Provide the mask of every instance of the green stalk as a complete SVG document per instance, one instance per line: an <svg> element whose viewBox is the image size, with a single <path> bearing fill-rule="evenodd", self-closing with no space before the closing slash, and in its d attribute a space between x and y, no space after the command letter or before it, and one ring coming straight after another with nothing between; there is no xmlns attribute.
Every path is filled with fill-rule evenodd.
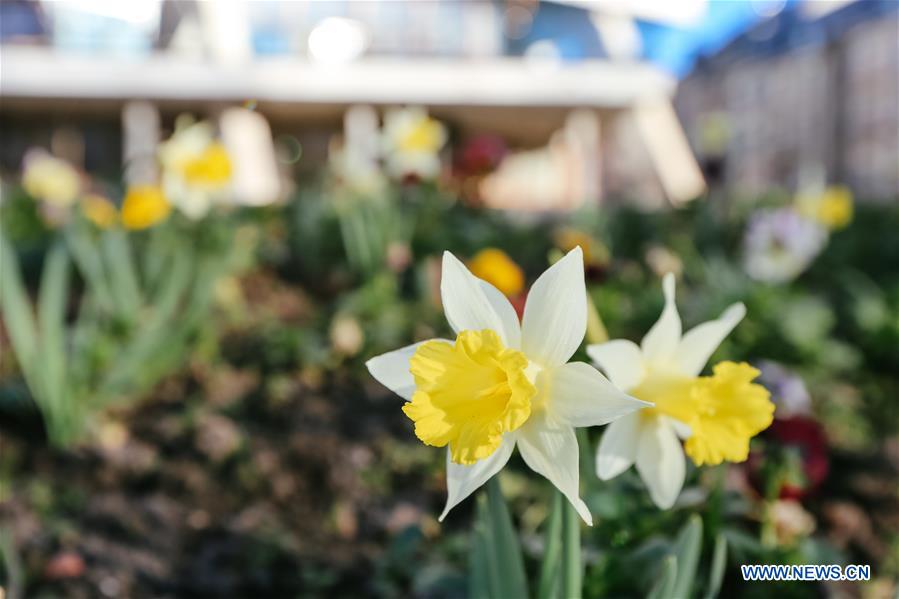
<svg viewBox="0 0 899 599"><path fill-rule="evenodd" d="M563 502L562 529L562 595L563 599L580 599L582 595L582 582L583 566L581 557L580 518L571 504L566 498Z"/></svg>
<svg viewBox="0 0 899 599"><path fill-rule="evenodd" d="M544 552L541 567L537 595L538 599L555 599L558 595L558 589L562 547L561 540L561 535L563 508L563 502L567 501L560 492L554 489L551 508L546 528L544 542Z"/></svg>
<svg viewBox="0 0 899 599"><path fill-rule="evenodd" d="M607 330L593 299L589 292L587 294L587 319L586 340L588 344L594 344L603 343L609 340L609 336Z"/></svg>

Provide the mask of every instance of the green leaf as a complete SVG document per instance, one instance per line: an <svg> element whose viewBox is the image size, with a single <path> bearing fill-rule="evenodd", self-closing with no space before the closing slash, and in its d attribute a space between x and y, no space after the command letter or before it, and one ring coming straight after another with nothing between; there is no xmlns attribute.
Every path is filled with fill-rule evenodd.
<svg viewBox="0 0 899 599"><path fill-rule="evenodd" d="M720 532L716 537L713 553L708 585L705 595L705 599L713 599L718 596L722 584L726 566L727 544L726 537Z"/></svg>
<svg viewBox="0 0 899 599"><path fill-rule="evenodd" d="M92 241L89 234L84 228L79 229L71 229L66 232L66 241L73 258L80 273L86 282L91 294L105 311L111 311L115 309L113 298L105 272L101 253L96 245Z"/></svg>
<svg viewBox="0 0 899 599"><path fill-rule="evenodd" d="M148 234L147 243L143 250L142 263L145 284L143 289L148 290L155 289L164 275L165 269L169 262L169 258L173 257L177 260L180 248L175 247L173 251L172 246L179 245L176 239L167 235L168 229L165 225L159 225L151 228Z"/></svg>
<svg viewBox="0 0 899 599"><path fill-rule="evenodd" d="M673 597L680 599L686 599L691 593L699 561L702 543L702 521L700 517L694 514L690 518L679 534L675 545L674 552L677 557L678 570Z"/></svg>
<svg viewBox="0 0 899 599"><path fill-rule="evenodd" d="M131 322L136 319L141 305L141 297L137 274L135 267L128 237L122 230L108 230L103 233L101 241L108 272L112 292L118 308L119 315Z"/></svg>
<svg viewBox="0 0 899 599"><path fill-rule="evenodd" d="M71 405L66 374L66 337L65 324L66 310L69 292L69 259L65 246L58 241L50 250L44 264L38 301L38 319L40 334L39 348L41 365L41 376L43 383L46 404L44 408L50 434L55 442L65 442L69 432L78 427L72 419L75 406Z"/></svg>
<svg viewBox="0 0 899 599"><path fill-rule="evenodd" d="M487 502L490 540L492 541L492 551L490 557L499 568L500 576L497 599L528 596L528 589L520 543L499 484L498 476L493 476L487 484L488 490L488 497Z"/></svg>
<svg viewBox="0 0 899 599"><path fill-rule="evenodd" d="M488 533L488 523L486 499L482 494L477 499L476 516L472 534L472 549L469 560L468 595L471 599L489 599L495 595L493 589L498 587L499 583L498 564L494 563L490 558L491 551Z"/></svg>
<svg viewBox="0 0 899 599"><path fill-rule="evenodd" d="M677 557L674 555L669 555L663 562L661 575L648 594L646 599L683 599L674 595L674 591L677 578Z"/></svg>
<svg viewBox="0 0 899 599"><path fill-rule="evenodd" d="M537 595L538 599L554 599L558 597L561 569L562 540L561 535L563 511L562 502L567 500L563 498L562 493L554 490L551 509L544 537L544 552L540 572Z"/></svg>
<svg viewBox="0 0 899 599"><path fill-rule="evenodd" d="M153 310L150 316L133 331L133 337L118 356L102 384L102 400L124 394L152 383L157 377L165 374L165 366L180 359L182 336L191 334L193 326L193 310L183 310L186 299L190 299L188 290L192 281L191 254L174 261L166 279L153 299ZM203 276L197 282L204 285L207 281ZM149 362L158 366L151 368Z"/></svg>
<svg viewBox="0 0 899 599"><path fill-rule="evenodd" d="M0 303L2 307L3 319L21 370L36 400L40 402L42 393L36 386L39 369L37 360L38 342L38 330L26 290L22 281L19 263L14 249L0 233Z"/></svg>

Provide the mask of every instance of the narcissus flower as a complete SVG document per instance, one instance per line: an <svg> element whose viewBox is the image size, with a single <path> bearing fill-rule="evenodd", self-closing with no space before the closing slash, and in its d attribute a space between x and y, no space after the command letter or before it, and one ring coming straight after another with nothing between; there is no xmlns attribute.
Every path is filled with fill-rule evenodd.
<svg viewBox="0 0 899 599"><path fill-rule="evenodd" d="M446 129L440 122L429 117L423 108L413 107L393 110L386 113L383 131L383 142L386 158L387 171L396 178L414 176L424 179L432 179L439 174L441 166L439 153L447 139Z"/></svg>
<svg viewBox="0 0 899 599"><path fill-rule="evenodd" d="M136 185L129 188L123 201L121 212L122 223L127 229L138 230L148 228L166 219L171 211L171 207L161 189L154 185Z"/></svg>
<svg viewBox="0 0 899 599"><path fill-rule="evenodd" d="M470 270L475 276L491 284L508 297L514 296L522 291L524 284L524 274L521 268L502 250L494 248L487 248L477 253L469 263Z"/></svg>
<svg viewBox="0 0 899 599"><path fill-rule="evenodd" d="M746 363L721 362L714 367L712 376L698 376L717 346L745 315L745 307L738 303L727 309L719 319L704 323L683 334L681 321L675 305L675 278L670 274L664 278L665 307L660 318L643 339L640 347L628 340L615 340L587 347L588 355L606 372L613 384L637 398L654 403L654 407L617 420L605 432L597 452L597 475L604 480L613 478L635 464L655 503L662 509L672 506L683 486L685 470L684 450L696 465L744 461L748 456L750 439L771 424L774 410L766 389L751 382L760 372ZM678 437L686 439L683 450Z"/></svg>
<svg viewBox="0 0 899 599"><path fill-rule="evenodd" d="M509 301L494 286L472 275L458 259L448 252L444 254L440 293L448 322L457 335L455 340L432 339L370 359L367 365L374 378L407 400L403 410L415 424L415 433L425 444L447 448L448 499L441 518L506 465L516 445L530 468L547 478L565 495L588 524L593 520L579 495L578 446L573 428L605 424L648 405L619 390L597 371L585 363L566 363L584 339L587 314L582 252L578 247L541 275L530 290L521 325Z"/></svg>
<svg viewBox="0 0 899 599"><path fill-rule="evenodd" d="M78 170L66 161L56 157L43 150L37 149L32 149L25 155L22 184L26 191L34 198L57 208L67 208L73 205L82 192L82 179Z"/></svg>
<svg viewBox="0 0 899 599"><path fill-rule="evenodd" d="M231 183L232 165L228 154L223 145L215 139L213 128L209 123L203 122L192 123L184 125L182 120L180 125L170 139L160 145L158 152L160 163L162 167L162 179L166 197L187 217L195 220L204 217L212 206L223 200Z"/></svg>
<svg viewBox="0 0 899 599"><path fill-rule="evenodd" d="M844 228L851 222L853 215L853 194L847 186L829 186L820 194L801 194L796 197L797 208L802 215L814 220L831 230Z"/></svg>

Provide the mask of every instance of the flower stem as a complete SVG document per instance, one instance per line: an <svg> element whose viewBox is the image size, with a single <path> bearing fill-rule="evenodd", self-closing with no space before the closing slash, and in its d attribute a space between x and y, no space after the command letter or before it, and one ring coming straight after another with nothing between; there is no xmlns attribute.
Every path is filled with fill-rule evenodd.
<svg viewBox="0 0 899 599"><path fill-rule="evenodd" d="M580 599L582 595L582 574L580 520L579 516L569 501L563 498L562 535L562 598L567 599Z"/></svg>
<svg viewBox="0 0 899 599"><path fill-rule="evenodd" d="M588 344L594 344L603 343L609 340L608 332L590 293L588 291L587 296L587 321L586 340Z"/></svg>

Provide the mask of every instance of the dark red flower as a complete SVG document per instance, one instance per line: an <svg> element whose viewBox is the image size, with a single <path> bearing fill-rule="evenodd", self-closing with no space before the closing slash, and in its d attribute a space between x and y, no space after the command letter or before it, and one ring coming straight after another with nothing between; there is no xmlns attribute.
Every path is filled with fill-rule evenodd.
<svg viewBox="0 0 899 599"><path fill-rule="evenodd" d="M499 136L487 134L481 134L470 138L462 144L455 157L455 169L460 176L474 176L487 174L496 169L507 152L505 142Z"/></svg>
<svg viewBox="0 0 899 599"><path fill-rule="evenodd" d="M771 426L761 435L761 449L753 451L747 463L751 483L763 496L773 476L779 479L779 497L785 499L799 499L814 492L826 478L829 470L829 462L827 444L823 428L817 421L809 417L797 415L786 418L775 419Z"/></svg>

